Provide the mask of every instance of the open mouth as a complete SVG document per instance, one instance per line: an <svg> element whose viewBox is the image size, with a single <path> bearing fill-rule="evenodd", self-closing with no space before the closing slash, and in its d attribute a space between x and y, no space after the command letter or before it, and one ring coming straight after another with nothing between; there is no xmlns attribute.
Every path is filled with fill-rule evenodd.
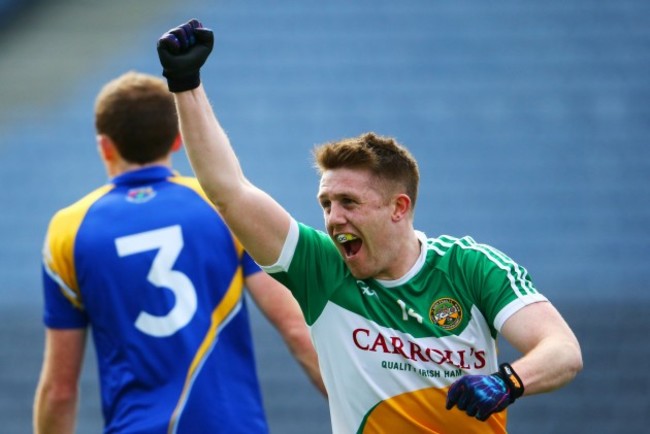
<svg viewBox="0 0 650 434"><path fill-rule="evenodd" d="M343 248L345 252L345 257L349 258L355 255L360 249L362 245L362 240L356 237L355 235L347 233L343 233L336 235L335 239Z"/></svg>

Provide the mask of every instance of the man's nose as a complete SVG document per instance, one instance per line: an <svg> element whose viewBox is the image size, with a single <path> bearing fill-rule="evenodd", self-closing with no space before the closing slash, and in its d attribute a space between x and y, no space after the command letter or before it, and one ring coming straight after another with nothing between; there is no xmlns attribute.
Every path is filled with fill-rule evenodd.
<svg viewBox="0 0 650 434"><path fill-rule="evenodd" d="M332 225L339 225L345 223L346 221L345 211L344 208L336 204L332 204L329 212L327 216L328 223Z"/></svg>

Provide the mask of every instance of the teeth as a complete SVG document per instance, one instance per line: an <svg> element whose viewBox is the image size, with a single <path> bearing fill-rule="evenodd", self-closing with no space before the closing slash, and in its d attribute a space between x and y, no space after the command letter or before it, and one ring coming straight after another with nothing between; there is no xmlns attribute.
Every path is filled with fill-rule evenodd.
<svg viewBox="0 0 650 434"><path fill-rule="evenodd" d="M336 240L340 243L345 243L345 242L357 239L357 237L351 234L339 234L336 236Z"/></svg>

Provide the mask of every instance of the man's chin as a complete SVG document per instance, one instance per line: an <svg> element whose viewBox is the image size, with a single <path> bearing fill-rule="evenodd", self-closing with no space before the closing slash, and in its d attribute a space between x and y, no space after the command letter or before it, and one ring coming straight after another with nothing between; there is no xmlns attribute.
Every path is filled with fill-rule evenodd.
<svg viewBox="0 0 650 434"><path fill-rule="evenodd" d="M363 280L372 277L372 274L366 270L361 269L352 265L347 261L346 262L347 266L352 276L359 280Z"/></svg>

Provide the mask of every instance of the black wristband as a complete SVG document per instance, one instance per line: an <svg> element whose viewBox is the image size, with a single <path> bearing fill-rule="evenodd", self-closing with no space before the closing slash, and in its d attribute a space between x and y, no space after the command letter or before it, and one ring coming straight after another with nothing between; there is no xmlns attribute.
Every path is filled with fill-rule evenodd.
<svg viewBox="0 0 650 434"><path fill-rule="evenodd" d="M503 363L499 366L499 370L496 374L506 383L510 393L510 403L514 402L518 398L523 395L524 391L524 387L523 383L520 378L509 363Z"/></svg>
<svg viewBox="0 0 650 434"><path fill-rule="evenodd" d="M167 78L168 87L169 91L174 93L179 92L190 90L197 88L200 84L200 73L197 69L197 71L182 75L169 74L165 71L163 71L163 75Z"/></svg>

